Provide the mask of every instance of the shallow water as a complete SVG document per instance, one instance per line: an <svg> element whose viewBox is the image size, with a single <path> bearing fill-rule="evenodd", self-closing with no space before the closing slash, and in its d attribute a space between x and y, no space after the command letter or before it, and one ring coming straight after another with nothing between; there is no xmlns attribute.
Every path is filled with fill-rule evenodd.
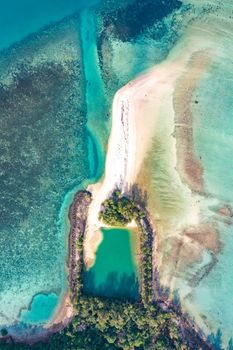
<svg viewBox="0 0 233 350"><path fill-rule="evenodd" d="M27 324L37 324L44 323L50 320L50 319L59 300L57 295L53 293L47 295L43 294L36 295L33 299L31 304L30 309L24 310L21 311L20 316L20 321Z"/></svg>
<svg viewBox="0 0 233 350"><path fill-rule="evenodd" d="M202 163L204 167L204 175L205 187L208 193L216 199L218 207L223 207L227 205L233 208L233 164L231 160L233 152L233 125L232 121L233 101L232 94L233 78L231 54L228 54L233 51L232 41L227 41L227 46L220 47L221 51L221 57L216 57L206 75L201 79L195 92L194 98L200 102L193 107L193 112L195 116L195 142L197 153L202 159ZM201 311L203 315L208 317L211 327L212 332L216 334L219 328L223 333L222 337L225 342L233 335L233 300L231 292L233 288L233 235L232 218L227 219L225 224L221 217L215 216L209 219L219 232L219 236L222 246L221 252L217 257L217 263L206 278L202 280L193 293L193 301ZM227 39L223 35L223 42Z"/></svg>
<svg viewBox="0 0 233 350"><path fill-rule="evenodd" d="M151 188L148 187L149 197L153 197L153 206L156 224L163 226L159 244L160 253L163 257L164 261L161 274L170 276L167 284L179 297L181 303L215 347L217 349L227 349L231 341L233 333L233 305L232 292L233 282L232 275L233 257L232 253L233 241L232 216L224 217L216 212L217 208L233 207L233 193L232 189L233 177L232 155L233 151L232 137L233 129L232 116L233 106L232 89L233 85L232 64L232 47L233 29L229 14L233 9L232 2L223 2L216 12L215 1L210 2L206 1L201 10L201 4L195 6L199 13L198 20L194 23L192 28L196 36L196 40L203 40L208 51L208 41L211 41L213 49L210 53L210 63L206 71L201 77L192 95L190 105L193 121L194 152L203 167L204 192L201 197L196 197L200 206L200 217L203 223L208 224L217 231L216 237L212 235L212 243L217 242L218 248L214 250L204 246L205 237L209 234L206 229L201 232L203 243L199 243L193 240L183 239L181 230L176 225L177 213L182 228L182 211L180 216L179 209L186 210L181 208L185 201L172 175L176 169L171 169L169 144L166 139L167 134L160 125L156 132L153 149L147 158L145 169L151 169L150 178ZM173 229L167 229L165 219L171 220L174 214ZM187 37L185 36L177 41L181 48ZM171 266L165 264L167 256L172 261ZM160 117L161 125L165 125L167 121L163 121L162 111ZM205 5L209 5L208 13L203 9ZM192 260L193 253L198 255Z"/></svg>
<svg viewBox="0 0 233 350"><path fill-rule="evenodd" d="M164 274L168 276L171 270L179 282L170 288L175 288L180 297L182 305L186 308L207 336L211 333L210 339L215 345L217 349L226 348L229 341L233 334L233 302L231 290L233 286L232 271L232 218L223 218L216 213L213 208L232 205L233 194L232 189L233 177L232 160L232 112L233 108L232 89L233 80L232 71L232 42L233 32L231 15L233 10L232 1L226 1L222 2L213 0L200 1L196 0L184 0L181 8L174 7L174 11L154 23L151 27L148 22L146 31L139 32L131 28L129 23L125 22L124 30L119 30L119 26L114 27L112 36L102 38L102 45L105 79L108 88L113 90L119 88L142 71L166 59L169 52L173 47L177 48L176 54L182 55L183 44L189 41L191 24L195 30L196 40L207 44L210 39L213 50L210 54L211 62L207 72L201 78L193 95L191 105L194 123L194 146L197 158L201 160L204 170L204 189L206 197L196 200L200 202L201 210L201 219L217 229L219 237L220 252L214 253L207 249L200 253L200 257L191 267L183 262L182 268L174 268L176 259L187 261L197 247L194 243L189 252L184 246L178 244L183 240L175 229L177 223L182 227L182 220L189 204L190 189L184 191L182 182L177 180L175 165L171 161L171 145L168 141L174 130L166 129L166 125L172 116L163 115L162 109L159 124L156 130L151 152L147 155L141 182L146 183L149 204L152 204L152 214L159 228L163 225L159 249L161 255L165 257ZM120 21L127 17L127 7L120 15ZM172 266L166 265L167 257L171 258ZM177 247L173 244L177 238ZM111 71L111 79L107 78ZM204 230L203 235L207 234Z"/></svg>
<svg viewBox="0 0 233 350"><path fill-rule="evenodd" d="M1 86L1 145L1 228L0 243L1 247L0 324L11 324L20 319L27 323L46 322L52 315L67 286L67 272L64 265L67 257L68 209L76 190L91 181L95 181L102 175L109 125L109 118L112 98L116 90L143 71L166 59L171 49L183 40L190 23L206 24L209 29L215 23L219 25L216 46L219 50L219 56L199 83L193 99L199 102L193 104L195 149L204 166L205 190L216 205L233 205L232 194L233 172L231 159L232 151L232 60L232 28L228 22L232 7L232 1L184 0L183 5L178 1L169 1L169 9L164 7L164 2L157 1L152 4L158 10L142 18L140 6L131 7L124 1L105 4L105 12L97 13L95 8L83 11L80 16L48 27L44 34L37 32L41 27L57 21L79 9L97 1L47 1L33 2L28 0L4 2L0 0L0 32L5 33L0 40L0 50L24 38L23 43L18 43L14 49L0 54ZM233 285L231 269L233 244L231 220L227 225L215 214L210 214L212 209L205 204L202 215L212 221L219 232L222 249L217 256L217 263L208 275L198 283L184 302L188 301L191 316L195 316L201 326L204 319L206 334L222 329L225 345L233 334L232 323L233 308L231 292ZM183 211L186 205L179 183L172 178L174 170L168 160L171 155L166 138L165 126L162 122L154 141L153 153L147 164L152 173L150 190L157 203L152 214L171 221ZM100 262L93 267L99 285L103 285L108 273L116 271L135 280L135 264L132 255L129 234L105 238L97 253ZM102 251L107 255L114 239L119 239L115 244L124 247L125 263L115 266L110 256L109 272L102 274L101 267L105 266ZM202 259L187 274L199 274L213 257L207 250ZM191 291L184 273L180 289L181 297ZM167 242L172 246L172 241L166 239L162 253L169 254ZM37 313L43 302L43 313ZM24 36L36 32L30 39ZM149 1L145 11L151 9ZM120 2L123 7L117 12ZM26 311L31 304L32 310Z"/></svg>
<svg viewBox="0 0 233 350"><path fill-rule="evenodd" d="M136 257L137 251L135 243L132 243L138 238L134 236L138 233L122 228L110 228L112 229L102 228L103 239L98 249L94 266L84 274L84 291L89 294L106 296L111 297L127 297L136 298L138 295L138 290Z"/></svg>
<svg viewBox="0 0 233 350"><path fill-rule="evenodd" d="M101 172L97 168L101 161L98 157L95 145L88 146L88 132L86 125L88 115L85 112L85 82L84 73L81 68L81 39L79 39L79 21L75 17L55 24L17 44L14 49L4 50L0 56L1 84L1 157L1 230L0 241L2 249L0 255L2 263L0 281L0 324L7 326L19 322L28 324L45 323L51 318L67 287L67 277L66 264L68 249L67 235L69 231L68 210L74 194L80 187L85 186L87 179L94 178ZM52 10L54 5L52 1L38 4L37 21L31 22L30 10L34 11L29 2L27 9L24 5L17 14L21 32L14 32L13 26L1 43L2 47L21 39L21 35L28 34L42 26L70 14L84 4L70 1L70 8L66 2L56 3L57 12ZM10 6L6 5L5 13L10 16ZM12 18L16 22L16 13L12 12ZM0 22L1 29L2 31L6 22ZM21 22L23 10L23 25Z"/></svg>
<svg viewBox="0 0 233 350"><path fill-rule="evenodd" d="M98 179L102 175L104 167L104 148L106 141L106 135L107 137L105 122L105 117L107 110L106 99L106 95L99 65L99 61L97 49L97 22L95 11L92 9L87 9L81 12L80 17L80 29L82 53L82 61L84 66L85 84L86 114L87 112L88 122L87 124L89 136L88 146L90 151L89 154L90 155L89 162L91 170L91 176L93 177L93 181Z"/></svg>
<svg viewBox="0 0 233 350"><path fill-rule="evenodd" d="M80 90L76 82L82 78L80 72L76 67L79 57L66 47L67 60L65 63L57 45L52 43L51 47L57 51L56 64L52 60L51 64L40 63L36 52L31 54L37 57L39 62L33 68L29 63L27 68L19 68L18 77L8 87L1 87L1 113L3 117L1 125L2 171L1 175L2 185L1 192L2 196L1 205L1 248L1 259L2 263L0 296L1 304L1 323L12 323L17 320L21 308L26 308L30 303L34 294L55 292L59 297L63 294L67 284L64 263L67 255L66 238L67 232L62 231L62 222L60 218L60 209L67 193L88 177L87 148L86 142L85 117L80 114L80 109L85 102L80 97ZM62 32L69 42L78 48L77 37L73 36L75 28L71 25ZM46 57L49 50L42 44L41 50ZM32 44L39 46L41 40L34 40ZM14 71L13 63L9 71ZM58 33L57 42L61 40ZM20 51L22 58L24 48ZM74 94L70 98L70 90ZM71 34L72 40L68 39Z"/></svg>

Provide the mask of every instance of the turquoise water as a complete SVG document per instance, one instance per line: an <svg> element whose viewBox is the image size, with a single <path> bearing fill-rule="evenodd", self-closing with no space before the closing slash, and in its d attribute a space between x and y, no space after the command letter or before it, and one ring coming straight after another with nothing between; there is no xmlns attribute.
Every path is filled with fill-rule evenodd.
<svg viewBox="0 0 233 350"><path fill-rule="evenodd" d="M223 201L229 202L233 202L232 190L233 176L233 163L230 161L233 148L233 135L232 112L233 107L232 92L232 87L233 75L231 67L231 61L226 52L226 57L224 57L224 62L216 62L205 77L200 81L196 94L199 101L198 106L195 106L195 114L200 116L196 118L196 146L198 155L202 157L205 171L205 179L207 191ZM217 93L222 98L216 98Z"/></svg>
<svg viewBox="0 0 233 350"><path fill-rule="evenodd" d="M0 49L6 48L16 42L21 40L29 34L36 32L44 26L46 26L53 22L60 20L64 17L73 13L81 8L97 3L98 3L98 0L40 0L13 0L5 1L1 0L0 3L1 8L0 15L0 32L5 34L1 35L0 44Z"/></svg>
<svg viewBox="0 0 233 350"><path fill-rule="evenodd" d="M233 8L230 0L222 2L213 0L184 0L181 7L175 2L170 1L171 11L159 19L150 22L150 16L146 14L137 28L136 22L140 15L140 5L122 9L115 18L115 12L107 16L104 33L101 38L102 46L102 57L104 77L108 91L112 91L112 96L117 89L144 70L165 59L172 47L183 40L183 35L191 22L197 30L204 25L202 37L196 40L207 41L210 33L213 47L217 49L217 54L210 52L210 56L213 61L209 68L208 73L201 79L195 92L192 101L194 121L194 144L197 154L203 163L205 188L207 195L201 214L204 222L209 222L218 230L221 247L221 252L214 257L207 251L203 253L203 262L191 267L190 278L194 276L202 279L193 286L191 281L183 281L183 290L190 287L191 291L187 298L192 306L191 318L196 313L202 321L201 325L207 336L213 333L210 337L217 349L225 349L233 333L233 300L232 295L233 283L232 274L233 258L232 218L228 220L228 224L224 224L223 219L212 211L211 205L218 203L219 208L227 204L233 208L233 168L231 159L233 152L233 133L232 112L233 108L232 89L233 80L232 69L232 41L233 33L231 13ZM171 193L161 188L168 206L172 209L179 206L179 198L172 199ZM206 276L202 276L204 268L215 258L216 263ZM158 181L158 186L166 175L166 168ZM161 2L155 1L152 6L160 6ZM146 30L141 29L148 18ZM219 346L219 334L222 339ZM185 273L189 274L188 266ZM156 176L161 176L155 172Z"/></svg>
<svg viewBox="0 0 233 350"><path fill-rule="evenodd" d="M9 325L19 321L20 310L32 306L32 310L24 313L27 317L27 323L42 322L49 317L46 310L54 311L67 286L67 273L64 263L67 258L67 235L69 228L67 217L68 208L75 191L90 179L97 179L102 173L104 162L104 149L108 134L106 117L109 112L110 104L106 107L105 94L105 87L102 80L97 49L98 37L96 31L99 26L94 9L84 10L78 18L71 18L60 23L49 26L43 31L27 38L25 36L54 21L58 20L82 6L82 2L36 2L11 2L2 6L0 26L1 32L7 33L1 40L0 47L4 48L24 38L23 42L19 42L15 48L2 53L0 57L1 83L1 114L4 118L1 125L1 160L2 164L1 181L2 200L1 205L1 232L0 241L2 249L0 257L2 262L0 296L0 324ZM49 298L43 316L40 312L36 317L38 302L33 299L34 295L58 295L57 299Z"/></svg>
<svg viewBox="0 0 233 350"><path fill-rule="evenodd" d="M189 6L183 5L180 1L172 0L166 2L159 0L157 1L136 1L137 5L132 1L129 5L122 8L117 12L112 9L107 13L103 15L103 21L105 25L101 27L101 35L99 38L99 46L102 45L102 52L100 49L100 56L103 66L103 74L111 102L115 92L129 81L133 79L142 72L165 59L170 51L177 42L189 22ZM196 13L191 13L190 16L195 17Z"/></svg>
<svg viewBox="0 0 233 350"><path fill-rule="evenodd" d="M52 293L48 295L41 294L34 296L29 310L22 310L20 316L20 321L24 323L35 324L43 323L48 322L52 315L53 315L54 309L58 303L59 300L57 295L53 293Z"/></svg>
<svg viewBox="0 0 233 350"><path fill-rule="evenodd" d="M165 59L172 48L178 42L189 23L197 20L209 24L209 13L216 11L217 1L170 1L166 3L162 1L140 1L133 7L124 1L111 3L104 2L106 10L98 13L96 8L86 9L77 16L72 16L73 12L98 2L80 0L38 1L28 0L4 2L0 0L0 32L5 34L0 37L0 49L4 49L17 42L15 48L0 53L0 106L1 126L0 136L1 184L0 259L2 264L0 274L0 325L10 325L21 320L28 324L43 323L50 319L67 287L67 273L65 265L67 258L68 208L77 189L85 186L88 182L97 180L102 174L110 121L108 117L110 113L112 98L117 89L146 69ZM221 32L223 40L216 40L216 47L220 47L220 55L200 82L194 98L200 102L193 107L194 119L195 145L198 156L202 158L206 191L221 204L233 205L232 193L233 173L231 158L233 149L232 107L232 34L231 29L229 25ZM193 290L190 300L210 324L214 335L220 327L226 343L233 333L231 316L233 312L231 292L233 286L232 273L232 253L233 245L232 226L225 225L216 214L212 219L219 232L223 250L217 257L218 262L209 274ZM98 258L92 272L96 276L97 288L102 294L106 279L114 272L111 278L118 279L118 270L135 280L135 270L130 248L129 238L126 234L110 237L104 232L105 238L98 251ZM230 0L219 5L216 22L224 23L233 6ZM103 258L112 246L124 246L124 258L118 267L119 250L114 250L107 267ZM71 15L69 19L56 23L67 15ZM47 26L46 30L39 31L43 26ZM116 292L125 290L122 286Z"/></svg>
<svg viewBox="0 0 233 350"><path fill-rule="evenodd" d="M86 184L88 179L93 178L101 172L96 169L101 163L94 142L88 144L90 135L86 127L87 119L85 93L84 89L85 83L84 73L81 68L81 59L82 53L78 18L71 17L53 25L25 39L14 48L0 53L0 74L1 86L0 90L1 110L1 206L0 239L1 249L0 258L2 262L0 277L0 324L7 326L20 322L38 324L46 322L51 318L67 287L67 274L66 265L68 248L67 235L69 231L68 210L75 192ZM20 31L14 31L14 25L0 42L0 48L12 44L23 36L71 13L85 4L80 2L51 2L43 2L32 2L16 3L17 13L12 10L12 21L20 27ZM11 1L4 9L6 18L10 16ZM4 21L0 21L0 29L6 33ZM2 10L0 16L4 16Z"/></svg>
<svg viewBox="0 0 233 350"><path fill-rule="evenodd" d="M231 39L224 36L222 43L227 42L227 46L221 47L221 56L215 58L209 70L199 83L195 93L195 97L199 102L193 109L195 117L195 142L197 154L201 157L204 168L204 180L207 193L216 199L220 208L226 205L233 207L233 164L231 160L233 152L233 128L232 117L233 105L232 92L233 80L232 61L229 54L233 49ZM222 247L221 252L217 257L217 263L208 275L195 289L193 293L193 301L201 311L201 313L207 316L213 334L216 335L218 328L221 334L225 345L233 334L233 300L232 296L233 282L233 237L232 218L228 224L224 224L223 220L219 216L215 216L209 219L214 227L218 230Z"/></svg>
<svg viewBox="0 0 233 350"><path fill-rule="evenodd" d="M93 178L97 179L102 174L104 166L104 148L107 138L107 127L104 122L107 110L105 89L101 75L99 64L99 59L97 49L97 19L94 8L90 8L81 12L80 19L80 31L82 46L82 59L84 66L84 72L86 84L85 87L85 93L88 121L87 125L89 134L89 138L88 145L90 152L92 158L89 158L89 161ZM92 168L95 163L96 171Z"/></svg>
<svg viewBox="0 0 233 350"><path fill-rule="evenodd" d="M98 249L94 266L84 274L84 288L86 293L91 294L110 297L137 298L138 294L137 268L135 262L135 252L133 249L133 241L135 233L123 228L112 228L110 229L102 228L103 240Z"/></svg>
<svg viewBox="0 0 233 350"><path fill-rule="evenodd" d="M65 266L67 251L67 232L63 231L61 216L61 208L68 192L82 183L89 175L89 168L87 160L85 117L80 113L84 100L80 98L81 91L77 83L83 78L76 64L80 60L78 52L79 45L76 27L71 22L49 29L36 38L29 39L34 49L29 53L26 42L16 50L9 66L9 76L18 70L15 81L6 87L1 87L1 113L3 117L1 127L1 147L4 151L1 155L2 168L1 179L2 183L1 222L1 255L2 266L1 270L0 305L1 310L0 323L5 324L11 324L18 320L19 310L28 306L35 294L55 292L60 300L67 285ZM14 60L22 59L26 56L30 60L21 67L14 64ZM45 62L40 56L49 57L50 63ZM57 53L55 57L49 54L50 50ZM67 209L63 214L67 214Z"/></svg>

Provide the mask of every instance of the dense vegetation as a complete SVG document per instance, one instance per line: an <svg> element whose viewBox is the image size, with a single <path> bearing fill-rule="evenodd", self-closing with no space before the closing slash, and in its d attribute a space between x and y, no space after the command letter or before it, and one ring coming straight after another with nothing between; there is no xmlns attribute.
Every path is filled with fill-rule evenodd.
<svg viewBox="0 0 233 350"><path fill-rule="evenodd" d="M141 299L135 303L128 299L123 300L95 297L84 294L82 277L83 271L83 263L79 265L79 270L77 280L77 294L75 306L77 311L77 315L74 319L72 324L63 334L63 340L66 339L64 344L69 344L68 349L79 349L79 345L83 349L93 350L98 349L186 349L189 347L182 343L179 334L174 314L164 311L152 301L152 252L153 234L144 212L140 207L127 197L121 195L120 191L115 191L110 198L103 203L99 218L106 224L113 226L125 225L134 219L137 223L140 234L140 248L141 252L140 277L140 291ZM77 243L77 249L81 261L83 261L83 237L81 234ZM60 334L56 334L52 339L48 346L56 345L59 350L61 345L60 340Z"/></svg>
<svg viewBox="0 0 233 350"><path fill-rule="evenodd" d="M129 223L133 220L135 220L137 224L140 235L140 247L141 257L140 261L141 297L144 302L148 302L152 300L152 255L153 233L149 223L146 217L144 210L140 207L133 201L125 196L121 195L121 191L115 190L111 197L107 199L103 202L101 211L99 215L99 219L105 224L113 226L120 226L125 225Z"/></svg>
<svg viewBox="0 0 233 350"><path fill-rule="evenodd" d="M83 259L83 234L78 235L77 250L79 257L79 264L77 280L76 298L75 302L76 314L72 322L67 328L60 332L53 335L47 344L35 344L32 349L55 350L115 350L120 349L131 350L135 349L142 350L168 350L177 349L181 350L190 349L207 349L207 347L191 347L181 338L176 315L172 312L165 311L152 300L152 255L153 233L144 211L131 200L123 196L118 192L114 192L111 198L104 202L100 216L105 223L118 224L127 223L133 219L137 222L140 234L141 261L140 268L140 293L141 297L138 301L110 299L90 296L83 293L83 284L82 279L84 266ZM8 345L4 344L0 349L27 349L26 345Z"/></svg>
<svg viewBox="0 0 233 350"><path fill-rule="evenodd" d="M132 220L137 218L139 214L139 211L135 204L128 198L124 196L121 196L121 193L119 191L115 191L112 196L104 201L101 211L99 215L100 220L102 220L105 224L113 226L120 226L125 225L132 221Z"/></svg>

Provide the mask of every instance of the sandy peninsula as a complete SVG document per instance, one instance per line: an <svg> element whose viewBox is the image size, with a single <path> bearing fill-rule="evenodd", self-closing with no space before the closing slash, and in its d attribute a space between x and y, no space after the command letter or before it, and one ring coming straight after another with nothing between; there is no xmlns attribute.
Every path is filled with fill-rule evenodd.
<svg viewBox="0 0 233 350"><path fill-rule="evenodd" d="M176 86L181 78L185 75L186 70L190 70L193 58L198 53L198 60L195 60L195 68L190 77L188 89L192 86L192 81L196 81L204 70L207 63L207 57L204 62L201 58L205 56L206 42L198 41L190 36L187 40L183 42L182 47L177 47L163 63L156 66L129 83L118 91L115 95L112 107L112 125L111 132L108 144L104 176L102 181L87 188L93 194L93 201L89 209L86 234L84 248L86 264L90 266L94 262L96 250L102 239L100 230L101 224L98 219L101 204L110 194L116 188L120 188L123 192L127 192L130 188L135 183L141 168L146 154L150 148L154 133L158 124L161 123L161 113L173 116L172 120L167 122L165 117L163 123L170 123L169 127L171 131L175 131L175 123L177 124L179 120L179 113L183 113L182 107L184 102L181 100L184 95L176 92L175 105L173 101L173 96ZM195 164L194 157L191 151L192 147L192 138L189 133L181 133L182 128L176 131L176 137L184 139L182 143L178 141L171 134L172 142L172 149L174 168L178 165L179 171L183 174L183 178L187 179L187 162L177 162L177 155L182 157L184 145L190 149L189 156L189 161ZM191 223L197 223L198 211L197 206L192 204L190 207L195 212L186 214ZM187 79L182 78L184 82L183 86L187 85ZM191 123L191 117L187 122ZM199 188L196 183L194 187ZM177 145L179 149L177 152Z"/></svg>

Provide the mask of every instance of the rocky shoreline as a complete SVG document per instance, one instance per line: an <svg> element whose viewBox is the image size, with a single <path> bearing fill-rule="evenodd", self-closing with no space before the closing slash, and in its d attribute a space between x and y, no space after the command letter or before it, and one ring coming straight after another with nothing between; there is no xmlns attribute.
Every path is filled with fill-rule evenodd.
<svg viewBox="0 0 233 350"><path fill-rule="evenodd" d="M76 294L76 288L78 272L78 263L82 257L79 256L77 246L79 240L80 243L80 238L84 238L84 234L86 226L87 217L88 209L92 199L91 193L87 191L80 191L76 193L76 194L70 207L68 216L70 221L69 247L69 261L68 265L69 269L69 285L71 293L71 301L74 301Z"/></svg>

